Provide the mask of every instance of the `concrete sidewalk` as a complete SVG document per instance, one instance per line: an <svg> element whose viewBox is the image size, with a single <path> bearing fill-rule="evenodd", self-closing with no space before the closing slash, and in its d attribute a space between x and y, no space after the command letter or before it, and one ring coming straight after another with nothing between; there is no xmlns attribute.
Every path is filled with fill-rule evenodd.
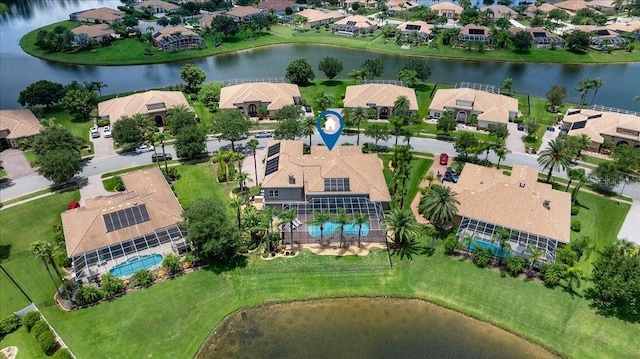
<svg viewBox="0 0 640 359"><path fill-rule="evenodd" d="M634 200L632 205L618 234L618 239L625 239L630 241L640 246L640 201Z"/></svg>
<svg viewBox="0 0 640 359"><path fill-rule="evenodd" d="M86 199L93 198L99 196L106 196L114 194L113 192L108 192L104 187L102 180L101 175L96 175L87 177L87 184L81 187L80 190L81 198L79 202L81 206L86 206Z"/></svg>

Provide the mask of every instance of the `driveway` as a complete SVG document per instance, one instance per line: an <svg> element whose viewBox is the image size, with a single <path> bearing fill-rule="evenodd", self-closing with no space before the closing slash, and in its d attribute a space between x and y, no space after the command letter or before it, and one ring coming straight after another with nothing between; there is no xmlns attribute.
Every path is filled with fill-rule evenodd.
<svg viewBox="0 0 640 359"><path fill-rule="evenodd" d="M257 169L258 179L255 178L256 169L254 166L254 160L253 155L249 154L243 162L242 167L242 172L248 173L252 181L246 186L250 187L255 186L261 183L264 178L264 165L261 160L266 157L267 149L264 147L258 147L256 151Z"/></svg>
<svg viewBox="0 0 640 359"><path fill-rule="evenodd" d="M99 132L102 137L96 138L90 138L94 145L94 159L97 159L116 155L116 151L115 153L113 138L104 138L103 128L99 128Z"/></svg>
<svg viewBox="0 0 640 359"><path fill-rule="evenodd" d="M556 130L552 131L546 130L543 136L541 145L538 151L538 152L547 148L549 142L553 139L557 138L557 135L558 137L560 131L559 126L552 127Z"/></svg>
<svg viewBox="0 0 640 359"><path fill-rule="evenodd" d="M114 193L106 191L103 184L102 179L100 174L87 177L87 183L80 187L81 198L79 202L81 206L86 206L86 199L95 197L100 196L105 196L114 194Z"/></svg>
<svg viewBox="0 0 640 359"><path fill-rule="evenodd" d="M508 122L507 126L509 133L508 137L506 138L505 145L507 149L514 153L526 153L525 147L523 142L522 137L526 135L526 131L519 131L517 128L517 123L512 122Z"/></svg>
<svg viewBox="0 0 640 359"><path fill-rule="evenodd" d="M617 238L629 240L637 245L640 245L640 234L638 231L638 223L640 223L640 201L634 200L632 205L618 234Z"/></svg>
<svg viewBox="0 0 640 359"><path fill-rule="evenodd" d="M6 149L0 153L0 160L2 161L2 165L7 174L7 177L14 180L16 179L33 175L37 172L30 166L24 155L22 151L17 149Z"/></svg>

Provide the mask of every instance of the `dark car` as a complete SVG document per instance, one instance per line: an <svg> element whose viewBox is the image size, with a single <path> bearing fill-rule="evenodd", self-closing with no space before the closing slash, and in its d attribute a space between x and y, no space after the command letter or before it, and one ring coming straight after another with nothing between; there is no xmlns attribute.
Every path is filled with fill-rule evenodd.
<svg viewBox="0 0 640 359"><path fill-rule="evenodd" d="M449 182L457 183L459 178L459 173L458 173L450 167L447 167L444 177L445 179L451 181Z"/></svg>
<svg viewBox="0 0 640 359"><path fill-rule="evenodd" d="M449 156L445 153L440 154L439 163L441 165L447 165L448 163Z"/></svg>
<svg viewBox="0 0 640 359"><path fill-rule="evenodd" d="M160 154L152 154L152 162L161 161L163 161L168 160L166 161L172 160L172 155L168 153L164 154L162 153L158 153Z"/></svg>
<svg viewBox="0 0 640 359"><path fill-rule="evenodd" d="M312 109L310 105L305 105L304 108L305 108L305 112L307 113L311 113L312 111Z"/></svg>
<svg viewBox="0 0 640 359"><path fill-rule="evenodd" d="M520 131L524 131L525 129L524 122L519 122L517 125L517 129Z"/></svg>

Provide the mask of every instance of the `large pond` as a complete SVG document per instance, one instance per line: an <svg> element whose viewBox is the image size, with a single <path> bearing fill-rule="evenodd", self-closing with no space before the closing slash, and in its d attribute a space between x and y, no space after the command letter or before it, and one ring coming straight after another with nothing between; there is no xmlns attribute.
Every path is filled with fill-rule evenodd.
<svg viewBox="0 0 640 359"><path fill-rule="evenodd" d="M74 80L81 82L99 80L109 85L102 93L113 93L161 87L180 83L179 69L183 63L131 66L80 66L55 63L28 56L19 46L19 40L27 32L50 23L68 19L68 14L79 10L103 6L116 7L122 3L116 0L4 0L9 6L9 11L0 17L0 108L19 108L17 101L19 92L29 84L42 79L46 79L66 84ZM430 81L452 83L465 81L499 85L505 78L512 77L516 91L543 97L553 84L564 84L568 90L568 100L578 102L579 94L571 91L579 80L586 77L603 79L605 84L598 92L595 102L609 106L640 111L640 102L632 100L640 91L640 63L601 65L576 65L501 63L437 59L428 59L433 71ZM315 69L324 56L335 56L343 61L345 71L339 76L346 77L347 72L360 66L365 58L381 58L387 66L382 78L393 79L405 62L407 57L379 54L365 51L307 45L286 45L206 58L190 61L207 72L207 81L221 81L229 79L274 77L282 77L289 62L297 57L306 57Z"/></svg>
<svg viewBox="0 0 640 359"><path fill-rule="evenodd" d="M411 299L355 298L338 299L267 305L234 313L214 329L195 357L199 359L220 358L307 358L422 358L455 359L468 358L479 359L483 358L500 359L555 358L557 357L543 348L510 333L491 325L424 301Z"/></svg>

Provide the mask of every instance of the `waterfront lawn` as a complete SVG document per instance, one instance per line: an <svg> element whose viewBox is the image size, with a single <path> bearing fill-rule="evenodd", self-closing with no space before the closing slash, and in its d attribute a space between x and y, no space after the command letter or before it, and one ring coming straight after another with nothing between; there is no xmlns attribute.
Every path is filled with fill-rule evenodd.
<svg viewBox="0 0 640 359"><path fill-rule="evenodd" d="M318 94L323 92L333 97L333 102L330 108L339 108L343 107L343 103L342 99L346 92L346 87L353 84L352 80L335 79L331 81L324 79L316 79L308 86L301 86L299 87L302 99L313 108L315 115L319 114L318 110L315 107L315 98ZM342 71L345 72L346 69Z"/></svg>
<svg viewBox="0 0 640 359"><path fill-rule="evenodd" d="M82 138L86 144L92 144L89 135L89 129L95 124L90 118L82 120L77 118L66 111L62 105L55 105L45 110L45 121L51 121L56 124L61 125L70 131L75 136Z"/></svg>
<svg viewBox="0 0 640 359"><path fill-rule="evenodd" d="M25 327L21 326L18 330L8 335L0 340L0 348L4 348L10 346L14 346L18 347L18 353L17 358L20 359L24 358L35 359L41 359L52 358L43 353L33 335L27 331Z"/></svg>
<svg viewBox="0 0 640 359"><path fill-rule="evenodd" d="M404 208L410 208L410 205L420 189L420 185L424 176L433 163L433 160L414 156L410 163L410 170L408 179L406 183L407 189L407 194L403 204ZM378 155L383 162L383 174L387 185L390 190L392 189L394 184L393 173L389 167L392 156L391 154L380 154Z"/></svg>
<svg viewBox="0 0 640 359"><path fill-rule="evenodd" d="M388 264L385 252L376 249L371 256L345 258L313 255L306 251L293 258L263 261L255 254L251 256L248 268L217 274L208 270L197 271L86 309L66 313L57 308L46 308L44 314L78 357L99 357L108 352L112 358L149 357L192 357L213 327L228 314L242 307L259 305L269 302L343 296L397 296L422 298L491 322L551 348L564 356L580 358L618 358L635 356L640 343L640 324L628 324L617 319L598 316L589 306L589 302L579 295L573 296L559 288L549 290L540 283L501 275L498 271L478 268L469 262L445 256L440 248L432 255L416 255L413 261L400 261L394 256L394 270L384 269Z"/></svg>

